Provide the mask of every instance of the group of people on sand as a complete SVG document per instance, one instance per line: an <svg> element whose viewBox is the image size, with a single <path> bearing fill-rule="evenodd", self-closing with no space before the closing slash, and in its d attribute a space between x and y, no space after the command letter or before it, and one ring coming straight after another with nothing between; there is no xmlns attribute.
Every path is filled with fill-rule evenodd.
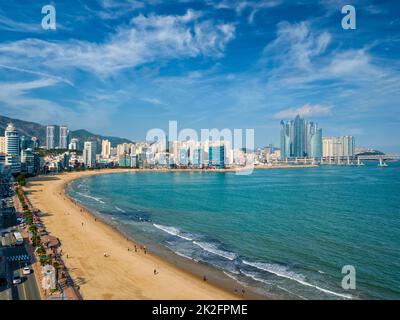
<svg viewBox="0 0 400 320"><path fill-rule="evenodd" d="M147 254L147 251L146 246L141 245L139 246L140 250L144 252L144 254ZM138 252L138 248L136 244L134 246L134 251L137 252ZM128 247L127 250L130 251L132 250ZM128 237L127 240L129 240Z"/></svg>

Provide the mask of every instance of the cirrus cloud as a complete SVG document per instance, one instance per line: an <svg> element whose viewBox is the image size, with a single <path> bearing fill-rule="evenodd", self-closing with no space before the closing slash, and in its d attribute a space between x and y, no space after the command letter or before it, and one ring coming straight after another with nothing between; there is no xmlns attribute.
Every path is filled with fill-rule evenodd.
<svg viewBox="0 0 400 320"><path fill-rule="evenodd" d="M331 111L332 107L328 106L323 106L318 104L314 105L308 104L306 104L301 107L297 108L290 108L286 109L274 114L274 118L279 119L290 119L295 117L298 115L302 117L321 116L327 116L331 114Z"/></svg>
<svg viewBox="0 0 400 320"><path fill-rule="evenodd" d="M4 65L11 65L22 68L34 65L42 69L52 69L57 70L69 68L87 71L103 77L114 74L122 70L133 68L150 63L176 59L203 57L219 58L223 56L226 45L235 37L235 28L233 24L218 22L211 20L201 19L201 14L192 10L188 10L184 15L159 15L151 14L147 16L139 15L132 19L128 25L118 27L115 33L109 36L105 42L99 43L78 40L56 41L48 41L32 38L0 44L0 63Z"/></svg>

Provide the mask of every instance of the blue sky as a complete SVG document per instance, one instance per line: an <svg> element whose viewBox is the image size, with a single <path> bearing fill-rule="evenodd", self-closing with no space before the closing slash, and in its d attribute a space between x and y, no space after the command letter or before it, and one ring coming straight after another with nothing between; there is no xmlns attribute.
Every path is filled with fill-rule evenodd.
<svg viewBox="0 0 400 320"><path fill-rule="evenodd" d="M169 120L178 120L178 129L225 128L254 128L256 145L279 144L279 120L293 118L298 112L307 119L319 122L324 135L356 135L357 146L378 148L388 152L400 152L400 1L344 0L267 0L263 1L219 0L144 1L128 0L0 1L0 114L42 123L68 124L72 129L84 128L97 133L126 137L135 140L144 140L147 130L154 128L167 128ZM343 30L341 26L341 7L350 3L356 8L357 30ZM43 30L41 8L47 4L55 5L57 15L57 30Z"/></svg>

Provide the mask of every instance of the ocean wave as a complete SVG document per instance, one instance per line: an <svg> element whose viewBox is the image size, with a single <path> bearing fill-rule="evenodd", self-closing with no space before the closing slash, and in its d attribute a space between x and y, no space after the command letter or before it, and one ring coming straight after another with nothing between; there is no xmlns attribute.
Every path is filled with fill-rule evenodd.
<svg viewBox="0 0 400 320"><path fill-rule="evenodd" d="M153 224L153 226L171 235L173 235L188 241L191 241L194 240L186 235L183 235L180 230L174 227L170 227L157 224Z"/></svg>
<svg viewBox="0 0 400 320"><path fill-rule="evenodd" d="M248 265L253 267L276 275L280 277L286 278L297 282L305 286L312 287L316 289L325 293L348 299L354 298L350 295L348 295L339 293L326 289L320 287L312 284L305 281L305 277L303 275L297 274L293 272L288 270L287 267L275 264L264 263L256 262L249 262L242 259L243 264Z"/></svg>
<svg viewBox="0 0 400 320"><path fill-rule="evenodd" d="M120 212L125 213L127 212L122 209L116 206L115 205L115 209Z"/></svg>
<svg viewBox="0 0 400 320"><path fill-rule="evenodd" d="M230 278L238 282L240 281L234 276L230 273L225 271L223 271L224 274Z"/></svg>
<svg viewBox="0 0 400 320"><path fill-rule="evenodd" d="M196 260L195 259L178 251L174 251L173 249L173 252L179 256L192 260Z"/></svg>
<svg viewBox="0 0 400 320"><path fill-rule="evenodd" d="M103 201L99 198L94 197L80 192L78 192L76 193L84 197L92 199L100 203L104 204L105 202Z"/></svg>
<svg viewBox="0 0 400 320"><path fill-rule="evenodd" d="M241 269L240 268L240 272L246 276L253 279L254 280L260 282L264 284L270 285L274 285L281 290L286 292L290 294L298 297L304 300L308 300L302 296L291 291L285 288L278 285L265 280L258 277L254 274L247 272Z"/></svg>
<svg viewBox="0 0 400 320"><path fill-rule="evenodd" d="M237 258L237 256L235 253L219 249L214 244L205 242L199 242L193 241L193 243L201 248L206 251L222 257L231 261Z"/></svg>

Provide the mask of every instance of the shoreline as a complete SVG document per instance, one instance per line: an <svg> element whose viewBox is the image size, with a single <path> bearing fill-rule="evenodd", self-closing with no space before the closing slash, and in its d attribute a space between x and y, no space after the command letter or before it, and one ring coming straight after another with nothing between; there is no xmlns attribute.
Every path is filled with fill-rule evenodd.
<svg viewBox="0 0 400 320"><path fill-rule="evenodd" d="M27 184L24 188L33 205L45 213L43 220L48 230L61 241L61 248L70 258L63 258L73 277L79 283L84 299L221 299L262 299L273 298L256 293L250 288L243 286L216 268L178 256L173 252L167 257L158 253L143 253L138 242L126 235L124 231L106 221L68 196L65 190L69 183L80 178L101 174L153 171L155 170L120 169L102 169L36 177L29 179ZM203 280L202 274L207 276L207 282ZM104 257L104 253L110 254L108 258ZM244 287L245 295L240 293ZM138 253L133 249L136 244ZM155 268L158 274L152 273ZM126 288L128 282L131 288ZM173 171L184 171L179 169ZM236 288L238 293L234 292Z"/></svg>

